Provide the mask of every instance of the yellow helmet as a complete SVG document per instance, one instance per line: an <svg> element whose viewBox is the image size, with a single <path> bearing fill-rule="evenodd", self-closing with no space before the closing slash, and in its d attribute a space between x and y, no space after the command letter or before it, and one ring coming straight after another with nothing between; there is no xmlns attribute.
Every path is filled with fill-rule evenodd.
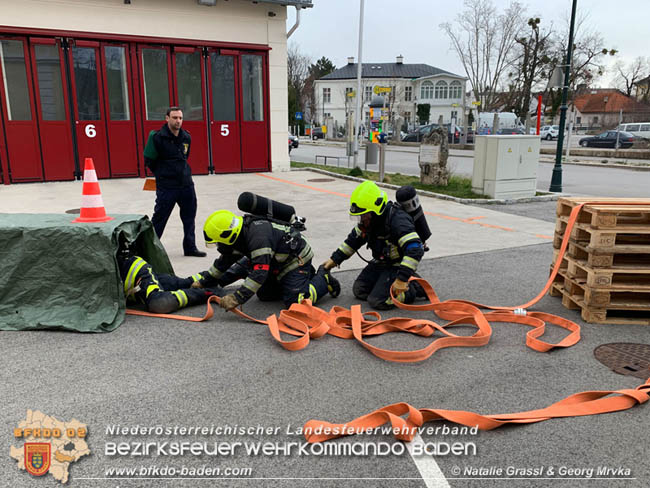
<svg viewBox="0 0 650 488"><path fill-rule="evenodd" d="M350 215L361 215L369 212L373 212L377 215L381 215L386 207L387 203L387 195L373 181L365 181L357 186L350 197Z"/></svg>
<svg viewBox="0 0 650 488"><path fill-rule="evenodd" d="M207 247L214 247L219 243L231 245L236 241L241 231L243 222L243 218L227 210L218 210L210 215L205 222L203 230L205 241Z"/></svg>

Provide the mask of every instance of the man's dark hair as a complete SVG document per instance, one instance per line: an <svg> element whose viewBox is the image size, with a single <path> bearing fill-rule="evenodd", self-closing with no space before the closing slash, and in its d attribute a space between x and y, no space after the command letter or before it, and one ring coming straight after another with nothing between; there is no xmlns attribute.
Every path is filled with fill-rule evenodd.
<svg viewBox="0 0 650 488"><path fill-rule="evenodd" d="M176 106L172 106L168 108L166 112L166 115L169 116L172 111L182 111L182 109L180 107Z"/></svg>

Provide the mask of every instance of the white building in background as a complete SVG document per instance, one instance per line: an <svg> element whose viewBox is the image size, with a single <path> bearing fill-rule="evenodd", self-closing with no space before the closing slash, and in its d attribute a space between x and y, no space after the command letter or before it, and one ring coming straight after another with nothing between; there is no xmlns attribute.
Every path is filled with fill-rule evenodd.
<svg viewBox="0 0 650 488"><path fill-rule="evenodd" d="M395 120L401 118L411 127L416 124L417 106L421 104L430 104L429 123L437 122L441 114L445 124L454 119L462 126L462 110L467 78L426 64L404 64L402 56L398 56L395 63L363 63L362 76L363 118L367 121L369 117L369 109L368 105L375 94L375 87L393 87L393 93L389 97L394 100L391 109ZM347 65L315 81L314 85L316 106L312 110L316 122L321 123L329 116L337 126L345 126L346 114L356 108L356 99L347 93L355 93L357 88L357 64L351 56Z"/></svg>

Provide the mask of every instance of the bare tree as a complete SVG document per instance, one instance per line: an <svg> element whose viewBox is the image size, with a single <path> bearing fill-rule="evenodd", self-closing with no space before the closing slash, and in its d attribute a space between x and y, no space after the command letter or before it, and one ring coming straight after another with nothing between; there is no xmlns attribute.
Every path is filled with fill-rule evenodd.
<svg viewBox="0 0 650 488"><path fill-rule="evenodd" d="M632 96L632 94L635 84L639 81L647 77L650 73L650 59L640 56L628 64L624 63L621 59L614 64L613 69L616 73L614 81L616 87L628 96Z"/></svg>
<svg viewBox="0 0 650 488"><path fill-rule="evenodd" d="M529 112L533 88L539 88L551 59L552 39L553 34L552 26L544 30L540 28L541 19L538 17L529 19L527 24L531 29L529 33L516 39L516 49L517 55L516 60L508 74L510 81L506 107L515 111L521 120L525 120Z"/></svg>
<svg viewBox="0 0 650 488"><path fill-rule="evenodd" d="M501 85L506 71L513 62L513 48L524 24L522 15L523 7L518 1L512 1L504 12L499 13L491 0L464 0L465 10L455 18L454 24L444 23L440 25L450 38L452 48L460 58L470 83L475 98L481 102L480 110L487 110L494 104L498 90Z"/></svg>
<svg viewBox="0 0 650 488"><path fill-rule="evenodd" d="M309 68L311 64L311 59L307 56L301 53L296 43L291 43L288 48L287 53L287 68L289 107L290 126L296 124L295 117L295 112L304 111L309 97L306 88L307 79L309 75Z"/></svg>

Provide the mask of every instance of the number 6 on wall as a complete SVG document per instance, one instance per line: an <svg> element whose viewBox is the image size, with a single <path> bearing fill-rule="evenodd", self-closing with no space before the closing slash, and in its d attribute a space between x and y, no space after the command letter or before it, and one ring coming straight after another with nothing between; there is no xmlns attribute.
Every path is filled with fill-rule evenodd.
<svg viewBox="0 0 650 488"><path fill-rule="evenodd" d="M221 135L224 136L228 136L229 134L229 125L227 124L222 124L221 127Z"/></svg>
<svg viewBox="0 0 650 488"><path fill-rule="evenodd" d="M89 124L85 126L85 133L88 138L93 138L97 136L95 125L91 124Z"/></svg>

